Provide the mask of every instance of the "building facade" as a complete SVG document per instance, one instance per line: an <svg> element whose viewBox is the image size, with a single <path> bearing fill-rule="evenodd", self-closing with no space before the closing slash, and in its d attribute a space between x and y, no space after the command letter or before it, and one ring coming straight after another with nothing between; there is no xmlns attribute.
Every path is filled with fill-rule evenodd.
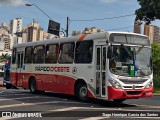
<svg viewBox="0 0 160 120"><path fill-rule="evenodd" d="M160 27L152 25L144 25L144 35L147 35L149 37L150 41L150 43L160 43Z"/></svg>
<svg viewBox="0 0 160 120"><path fill-rule="evenodd" d="M8 33L12 34L15 34L17 32L21 32L22 30L22 18L16 18L10 21L10 32Z"/></svg>
<svg viewBox="0 0 160 120"><path fill-rule="evenodd" d="M28 25L26 29L27 33L27 42L33 42L43 40L44 32L42 28L40 26L38 22L33 21L30 25Z"/></svg>
<svg viewBox="0 0 160 120"><path fill-rule="evenodd" d="M141 34L141 26L142 22L139 20L138 20L134 22L134 28L133 32L136 33Z"/></svg>

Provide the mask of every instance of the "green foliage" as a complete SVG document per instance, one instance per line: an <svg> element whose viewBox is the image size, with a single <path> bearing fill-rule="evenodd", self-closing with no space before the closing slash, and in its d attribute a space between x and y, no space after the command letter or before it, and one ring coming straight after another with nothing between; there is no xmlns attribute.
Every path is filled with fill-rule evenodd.
<svg viewBox="0 0 160 120"><path fill-rule="evenodd" d="M5 62L6 59L10 57L11 56L6 53L6 54L1 53L3 54L0 56L0 62Z"/></svg>
<svg viewBox="0 0 160 120"><path fill-rule="evenodd" d="M146 22L147 25L148 23L149 25L150 21L154 21L156 19L160 19L160 0L138 0L136 1L140 3L139 4L141 7L135 11L136 17L136 19L138 19Z"/></svg>
<svg viewBox="0 0 160 120"><path fill-rule="evenodd" d="M153 69L154 77L158 77L160 74L160 44L156 43L155 43L153 44L152 45L152 55Z"/></svg>

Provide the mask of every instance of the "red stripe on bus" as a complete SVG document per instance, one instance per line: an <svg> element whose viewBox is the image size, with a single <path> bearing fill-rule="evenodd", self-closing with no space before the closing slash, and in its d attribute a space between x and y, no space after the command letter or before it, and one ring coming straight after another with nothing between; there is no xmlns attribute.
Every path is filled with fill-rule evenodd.
<svg viewBox="0 0 160 120"><path fill-rule="evenodd" d="M77 79L67 76L52 74L36 74L26 73L19 73L11 72L10 77L11 75L11 81L14 86L26 88L28 89L29 85L28 84L29 82L28 81L30 77L31 76L34 76L36 80L37 83L36 83L38 91L39 90L50 91L59 93L68 94L74 95L74 87L76 80ZM94 98L94 96L90 90L88 88L88 97L90 97ZM15 77L24 78L20 80L19 78L19 80Z"/></svg>
<svg viewBox="0 0 160 120"><path fill-rule="evenodd" d="M87 35L88 34L83 34L85 35L80 36L78 40L78 42L83 41L81 40L85 40L84 39Z"/></svg>

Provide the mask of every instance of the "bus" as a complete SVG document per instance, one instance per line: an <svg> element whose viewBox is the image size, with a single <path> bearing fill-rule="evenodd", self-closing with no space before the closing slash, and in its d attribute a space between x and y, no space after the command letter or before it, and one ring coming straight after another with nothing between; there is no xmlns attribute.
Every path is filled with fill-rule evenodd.
<svg viewBox="0 0 160 120"><path fill-rule="evenodd" d="M41 41L25 43L14 45L13 49L11 67L10 76L12 85L30 90L31 93L43 92L48 91L65 94L75 95L78 99L82 101L86 101L90 98L102 99L107 100L112 100L117 102L121 102L127 99L134 99L146 97L152 97L153 93L153 82L152 59L151 48L149 38L146 36L134 33L124 32L114 32L107 31L98 33L90 34L84 34L77 36L62 38L50 39Z"/></svg>

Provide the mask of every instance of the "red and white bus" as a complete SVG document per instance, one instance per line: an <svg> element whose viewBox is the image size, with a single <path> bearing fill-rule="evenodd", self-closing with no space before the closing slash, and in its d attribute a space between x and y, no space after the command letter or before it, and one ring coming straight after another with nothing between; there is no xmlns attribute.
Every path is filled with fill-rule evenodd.
<svg viewBox="0 0 160 120"><path fill-rule="evenodd" d="M151 48L149 40L147 36L142 35L133 33L123 32L106 32L101 33L89 34L64 38L48 39L48 40L26 43L22 44L18 44L13 47L11 70L10 77L11 75L11 82L14 86L21 87L26 89L30 89L31 94L32 93L48 91L74 95L77 96L79 100L85 101L89 98L93 98L110 100L114 100L118 102L128 99L140 98L145 97L152 97L153 93L153 82L152 61Z"/></svg>

